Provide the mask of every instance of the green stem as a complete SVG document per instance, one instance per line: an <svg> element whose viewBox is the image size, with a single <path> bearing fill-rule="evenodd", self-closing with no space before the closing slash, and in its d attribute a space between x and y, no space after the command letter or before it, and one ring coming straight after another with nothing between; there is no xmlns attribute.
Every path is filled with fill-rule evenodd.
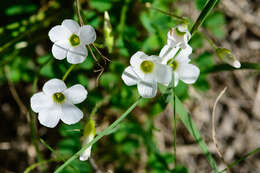
<svg viewBox="0 0 260 173"><path fill-rule="evenodd" d="M94 144L104 136L106 135L112 130L132 111L142 99L140 97L134 104L129 107L127 111L122 114L118 119L107 128L103 131L97 136L89 143L82 148L76 153L71 157L62 165L56 170L55 171L54 173L58 173L60 172L68 165L74 160L80 156L87 148Z"/></svg>
<svg viewBox="0 0 260 173"><path fill-rule="evenodd" d="M205 6L197 19L190 32L192 36L195 32L196 32L202 23L203 23L205 19L216 4L218 0L209 0Z"/></svg>
<svg viewBox="0 0 260 173"><path fill-rule="evenodd" d="M209 38L206 34L202 33L199 34L206 39L212 48L216 51L217 47L216 44L212 41L213 40Z"/></svg>
<svg viewBox="0 0 260 173"><path fill-rule="evenodd" d="M176 145L177 132L176 123L177 125L176 118L176 105L175 90L175 86L174 75L174 71L172 75L173 76L172 85L173 89L172 92L173 106L173 110L174 126L174 164L176 168L177 164L177 154L176 149L177 143Z"/></svg>
<svg viewBox="0 0 260 173"><path fill-rule="evenodd" d="M130 0L125 0L127 1L123 1L125 2L121 11L121 14L119 26L118 26L120 34L123 35L123 32L125 24L126 18L126 14L128 9L128 5L130 2Z"/></svg>
<svg viewBox="0 0 260 173"><path fill-rule="evenodd" d="M151 9L154 10L155 10L168 16L170 16L176 19L176 20L185 21L186 21L186 19L182 17L169 12L164 11L158 8L152 6L151 3L146 3L145 5L146 7Z"/></svg>
<svg viewBox="0 0 260 173"><path fill-rule="evenodd" d="M57 152L49 145L42 139L40 138L41 143L47 148L56 156L58 160L62 160L64 163L66 161L66 157L65 159L61 154ZM81 172L76 168L71 165L71 166L68 167L71 168L72 172L79 173Z"/></svg>
<svg viewBox="0 0 260 173"><path fill-rule="evenodd" d="M235 68L227 64L223 64L215 65L204 70L201 70L201 74L204 73L204 74L209 73L213 73L222 71L226 71L241 70L245 69L252 70L260 70L260 63L255 63L243 62L245 63L241 63L241 67L239 68Z"/></svg>
<svg viewBox="0 0 260 173"><path fill-rule="evenodd" d="M259 147L254 150L248 153L238 160L235 161L228 165L229 168L231 168L240 162L244 160L248 157L260 151L260 147ZM225 169L224 169L221 171L219 172L221 173L228 170L227 169L226 167Z"/></svg>
<svg viewBox="0 0 260 173"><path fill-rule="evenodd" d="M60 160L57 159L52 159L48 160L44 160L33 164L26 168L26 170L22 173L28 173L34 169L39 166L44 165L50 162L55 162Z"/></svg>
<svg viewBox="0 0 260 173"><path fill-rule="evenodd" d="M76 65L77 64L74 64L70 66L70 67L66 72L62 78L63 81L65 81L70 72L71 72Z"/></svg>

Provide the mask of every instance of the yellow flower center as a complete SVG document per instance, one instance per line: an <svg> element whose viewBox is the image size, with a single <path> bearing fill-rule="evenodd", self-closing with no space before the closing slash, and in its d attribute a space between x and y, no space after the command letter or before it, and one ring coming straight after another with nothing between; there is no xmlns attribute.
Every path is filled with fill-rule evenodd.
<svg viewBox="0 0 260 173"><path fill-rule="evenodd" d="M65 97L63 93L60 92L56 92L58 93L53 94L53 98L54 102L61 104L62 103L65 101Z"/></svg>
<svg viewBox="0 0 260 173"><path fill-rule="evenodd" d="M75 35L77 34L72 34L69 39L69 41L72 47L73 46L78 46L80 44L80 40L79 36Z"/></svg>
<svg viewBox="0 0 260 173"><path fill-rule="evenodd" d="M184 36L186 32L183 32L178 29L178 28L179 27L175 28L175 34L179 36Z"/></svg>
<svg viewBox="0 0 260 173"><path fill-rule="evenodd" d="M171 60L172 59L168 60L167 64L174 70L172 71L176 71L178 67L178 62L176 60L172 60L174 61L170 64L169 64Z"/></svg>
<svg viewBox="0 0 260 173"><path fill-rule="evenodd" d="M145 73L151 73L153 71L154 67L154 65L152 61L146 60L142 62L140 66L141 70Z"/></svg>

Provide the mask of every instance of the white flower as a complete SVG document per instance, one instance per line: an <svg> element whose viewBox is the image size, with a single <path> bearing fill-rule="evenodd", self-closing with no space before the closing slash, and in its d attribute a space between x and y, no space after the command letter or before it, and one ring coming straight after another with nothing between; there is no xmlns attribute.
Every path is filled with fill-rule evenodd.
<svg viewBox="0 0 260 173"><path fill-rule="evenodd" d="M192 52L192 49L188 44L185 49L181 49L181 50L178 55L174 58L175 54L178 52L179 48L180 47L172 47L168 45L165 45L161 51L159 56L162 58L161 64L166 64L170 66L174 72L174 85L177 86L179 80L181 80L185 83L187 84L191 84L195 82L197 79L200 73L200 72L199 68L194 65L188 63L190 62L189 56ZM171 64L169 64L171 61L173 57L174 59Z"/></svg>
<svg viewBox="0 0 260 173"><path fill-rule="evenodd" d="M92 145L90 146L81 154L79 159L82 161L84 161L88 160L89 156L90 158ZM94 135L92 134L90 134L83 143L83 147L84 146L86 145L94 139Z"/></svg>
<svg viewBox="0 0 260 173"><path fill-rule="evenodd" d="M135 85L137 84L138 91L141 96L145 98L151 98L155 96L157 92L157 82L158 82L166 86L170 83L171 79L171 68L168 66L164 65L160 63L160 57L156 56L149 56L144 53L140 51L139 51L133 55L130 60L130 66L127 67L124 71L122 75L122 78L126 85L131 86L131 85Z"/></svg>
<svg viewBox="0 0 260 173"><path fill-rule="evenodd" d="M88 54L86 47L86 45L88 45L92 43L96 40L96 35L95 31L93 27L89 25L85 25L80 27L78 23L73 20L69 19L67 19L63 21L61 25L54 26L49 32L49 36L50 40L54 43L52 50L53 55L56 59L61 60L67 57L67 61L72 64L78 64L83 62L87 56Z"/></svg>
<svg viewBox="0 0 260 173"><path fill-rule="evenodd" d="M184 49L188 44L188 42L191 37L191 35L189 31L188 30L187 25L183 24L179 25L178 25L175 27L170 29L170 32L169 30L168 35L167 44L172 47L180 47Z"/></svg>
<svg viewBox="0 0 260 173"><path fill-rule="evenodd" d="M82 111L74 105L82 102L86 99L87 95L87 91L81 84L77 84L69 88L67 88L65 84L62 80L56 79L51 79L45 83L43 87L43 91L37 93L32 96L30 101L31 103L31 107L34 112L39 113L38 118L40 123L45 126L51 128L55 127L58 123L60 119L65 123L70 125L76 123L81 119L82 119L83 115Z"/></svg>

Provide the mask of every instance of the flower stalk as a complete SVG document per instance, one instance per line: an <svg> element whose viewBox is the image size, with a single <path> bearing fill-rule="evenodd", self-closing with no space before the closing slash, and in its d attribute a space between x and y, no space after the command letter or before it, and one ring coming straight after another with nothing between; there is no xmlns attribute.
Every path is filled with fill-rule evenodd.
<svg viewBox="0 0 260 173"><path fill-rule="evenodd" d="M86 149L94 144L104 136L110 133L122 120L126 118L129 113L133 110L142 99L140 96L137 101L133 104L113 123L107 128L103 131L99 133L99 135L95 137L92 141L83 147L76 153L71 157L62 165L56 169L54 173L58 173L60 172L68 165L74 160L80 156Z"/></svg>

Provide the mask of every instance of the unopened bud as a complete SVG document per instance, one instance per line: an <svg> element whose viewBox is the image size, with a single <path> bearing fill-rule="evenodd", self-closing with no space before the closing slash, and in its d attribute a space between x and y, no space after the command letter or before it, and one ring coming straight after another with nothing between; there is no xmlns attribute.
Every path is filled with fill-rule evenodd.
<svg viewBox="0 0 260 173"><path fill-rule="evenodd" d="M83 135L83 146L85 146L93 140L95 135L95 121L91 119L86 123L86 124L84 128ZM79 159L82 161L87 161L91 154L91 147L93 146L90 146L81 154Z"/></svg>
<svg viewBox="0 0 260 173"><path fill-rule="evenodd" d="M114 36L112 34L112 27L110 22L110 18L108 13L109 12L105 11L104 16L104 32L105 42L107 46L109 53L111 53L113 48L114 42Z"/></svg>
<svg viewBox="0 0 260 173"><path fill-rule="evenodd" d="M241 66L240 62L232 55L231 51L225 48L217 48L216 51L216 53L219 59L222 60L222 61L227 63L235 68L240 68Z"/></svg>

